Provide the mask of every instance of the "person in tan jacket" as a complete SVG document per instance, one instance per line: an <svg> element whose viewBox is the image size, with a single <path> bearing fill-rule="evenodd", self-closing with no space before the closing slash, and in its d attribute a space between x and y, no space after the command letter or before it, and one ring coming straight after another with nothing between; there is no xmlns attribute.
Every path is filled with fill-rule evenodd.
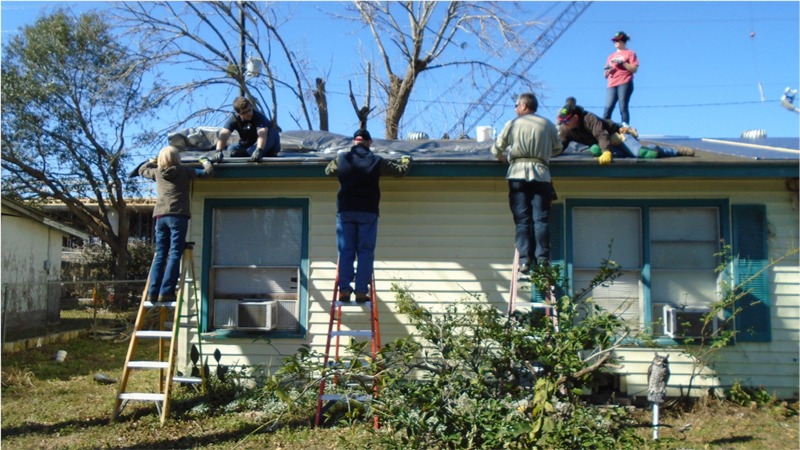
<svg viewBox="0 0 800 450"><path fill-rule="evenodd" d="M533 93L523 93L517 98L515 106L516 118L506 123L491 149L492 153L503 163L508 162L509 166L506 177L509 185L509 202L516 228L515 237L515 245L519 253L519 269L521 273L528 274L533 263L540 265L549 265L550 252L549 233L549 214L552 201L556 199L556 194L551 181L549 166L551 157L559 155L563 150L555 124L545 118L535 114L538 108L538 102Z"/></svg>

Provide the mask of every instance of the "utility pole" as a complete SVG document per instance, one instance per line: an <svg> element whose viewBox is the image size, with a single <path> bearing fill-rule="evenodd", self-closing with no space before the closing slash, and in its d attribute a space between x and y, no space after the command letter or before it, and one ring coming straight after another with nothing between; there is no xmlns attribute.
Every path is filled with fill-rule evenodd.
<svg viewBox="0 0 800 450"><path fill-rule="evenodd" d="M240 0L238 3L240 11L240 54L239 73L241 77L240 80L240 96L245 97L245 69L246 65L245 56L246 52L245 45L246 45L245 38L245 15L244 11L243 0Z"/></svg>

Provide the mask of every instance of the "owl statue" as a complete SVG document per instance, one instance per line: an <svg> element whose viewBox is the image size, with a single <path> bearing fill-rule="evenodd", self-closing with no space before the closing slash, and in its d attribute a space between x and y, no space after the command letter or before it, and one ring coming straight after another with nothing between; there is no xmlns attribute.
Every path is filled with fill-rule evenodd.
<svg viewBox="0 0 800 450"><path fill-rule="evenodd" d="M668 380L670 375L668 359L669 355L662 356L656 353L647 373L648 387L648 401L659 404L664 402L666 395L666 389Z"/></svg>

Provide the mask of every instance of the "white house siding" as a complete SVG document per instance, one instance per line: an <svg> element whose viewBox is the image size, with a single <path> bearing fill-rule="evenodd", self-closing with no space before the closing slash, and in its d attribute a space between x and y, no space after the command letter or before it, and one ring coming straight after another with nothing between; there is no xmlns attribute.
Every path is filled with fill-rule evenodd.
<svg viewBox="0 0 800 450"><path fill-rule="evenodd" d="M4 334L27 329L40 327L59 321L61 289L59 285L62 242L63 233L26 216L20 216L14 211L9 210L7 215L4 207L2 219L2 249L3 319Z"/></svg>
<svg viewBox="0 0 800 450"><path fill-rule="evenodd" d="M391 286L394 281L405 285L422 305L434 310L475 293L505 311L513 253L514 226L507 202L507 182L501 178L382 178L382 197L375 271L382 341L388 342L412 331L396 312ZM310 344L315 351L324 352L336 263L335 223L337 182L335 178L315 179L269 179L254 181L212 179L195 181L189 239L196 242L195 265L201 268L203 203L206 198L304 198L309 200L309 253L310 267L307 339L273 339L271 344L279 346L281 355L291 354L302 344ZM774 257L797 245L798 219L782 180L699 180L555 179L560 202L568 198L725 198L733 204L767 203L770 228L770 252ZM796 256L771 270L773 342L764 344L742 344L726 349L719 364L720 379L709 382L727 385L738 379L753 385L762 384L771 391L783 396L796 395L798 374L798 262ZM203 341L203 351L208 355L219 347L226 365L280 365L280 359L269 346L246 339L209 340ZM631 349L619 353L624 359L621 384L630 395L641 392L645 383L645 374L653 355L653 349ZM673 376L669 385L687 385L692 363L670 349ZM343 324L358 328L368 328L367 316L349 316Z"/></svg>

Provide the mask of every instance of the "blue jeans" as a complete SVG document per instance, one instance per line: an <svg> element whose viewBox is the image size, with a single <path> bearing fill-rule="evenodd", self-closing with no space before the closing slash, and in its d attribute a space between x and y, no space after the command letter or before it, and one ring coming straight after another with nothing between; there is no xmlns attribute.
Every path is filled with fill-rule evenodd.
<svg viewBox="0 0 800 450"><path fill-rule="evenodd" d="M630 124L629 106L629 102L634 89L633 79L629 82L613 87L607 88L607 95L603 119L610 120L617 102L619 101L622 122L626 124Z"/></svg>
<svg viewBox="0 0 800 450"><path fill-rule="evenodd" d="M188 228L189 217L180 215L167 215L159 217L156 221L155 232L155 256L150 271L150 280L148 288L148 297L154 299L160 297L175 298L175 289L178 282L181 260L185 244L185 240Z"/></svg>
<svg viewBox="0 0 800 450"><path fill-rule="evenodd" d="M262 152L262 157L275 157L281 149L279 132L271 128L267 132L267 136L263 153ZM231 157L247 157L252 156L256 148L256 143L254 143L249 146L244 146L241 142L227 146Z"/></svg>
<svg viewBox="0 0 800 450"><path fill-rule="evenodd" d="M352 291L351 284L355 278L355 293L369 293L369 285L371 281L373 270L378 227L378 214L366 212L340 212L337 216L337 241L339 256L339 292ZM358 260L357 269L354 274L354 264L357 256Z"/></svg>
<svg viewBox="0 0 800 450"><path fill-rule="evenodd" d="M509 203L516 227L515 240L515 245L520 255L520 265L531 260L535 262L542 258L550 259L549 214L552 202L555 198L555 190L550 182L515 180L508 180L509 188Z"/></svg>

